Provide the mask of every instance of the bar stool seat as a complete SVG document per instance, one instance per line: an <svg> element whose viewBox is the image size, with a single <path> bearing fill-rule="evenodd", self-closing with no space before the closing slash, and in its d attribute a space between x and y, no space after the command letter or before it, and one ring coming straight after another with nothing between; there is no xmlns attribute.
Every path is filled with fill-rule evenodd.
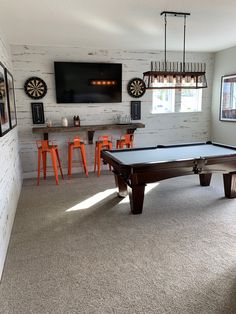
<svg viewBox="0 0 236 314"><path fill-rule="evenodd" d="M49 142L48 140L39 140L41 141L36 141L36 143L38 150L38 170L37 185L39 185L40 178L41 164L41 159L43 163L43 170L44 180L46 179L47 163L47 153L50 153L52 162L52 164L57 186L59 183L58 174L57 161L59 166L59 167L62 178L63 179L64 179L58 150L58 146L53 144L53 142Z"/></svg>
<svg viewBox="0 0 236 314"><path fill-rule="evenodd" d="M126 134L122 136L121 137L121 138L116 141L116 148L119 149L123 149L124 147L128 148L132 148L133 147L133 143L134 135L132 134Z"/></svg>
<svg viewBox="0 0 236 314"><path fill-rule="evenodd" d="M79 149L81 153L82 160L84 171L87 177L88 177L88 172L87 168L86 155L85 145L83 141L81 140L79 136L75 136L77 137L74 137L73 142L68 142L68 176L71 176L72 172L72 167L73 153L74 149Z"/></svg>
<svg viewBox="0 0 236 314"><path fill-rule="evenodd" d="M95 151L94 168L94 172L96 172L96 167L98 170L98 174L96 175L100 176L101 170L101 151L104 149L112 149L112 136L102 135L104 136L99 136L98 139L95 144ZM109 164L109 168L111 171L111 167Z"/></svg>

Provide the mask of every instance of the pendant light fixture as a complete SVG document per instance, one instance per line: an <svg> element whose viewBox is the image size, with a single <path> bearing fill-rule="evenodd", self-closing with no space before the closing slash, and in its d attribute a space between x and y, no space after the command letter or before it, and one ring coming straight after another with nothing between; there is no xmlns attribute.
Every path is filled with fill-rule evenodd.
<svg viewBox="0 0 236 314"><path fill-rule="evenodd" d="M190 15L190 13L163 11L160 16L164 16L165 26L165 33L164 62L151 62L151 70L143 73L143 79L146 85L146 89L194 89L205 88L207 87L207 83L205 74L206 70L206 63L195 63L185 62L185 47L186 25L186 17ZM167 16L182 17L184 20L184 27L183 50L183 58L182 62L167 62L166 54L166 46Z"/></svg>

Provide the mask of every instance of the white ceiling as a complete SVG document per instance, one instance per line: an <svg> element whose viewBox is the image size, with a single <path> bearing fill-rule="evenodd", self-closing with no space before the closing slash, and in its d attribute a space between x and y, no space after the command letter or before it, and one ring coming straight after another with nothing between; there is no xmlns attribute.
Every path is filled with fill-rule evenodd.
<svg viewBox="0 0 236 314"><path fill-rule="evenodd" d="M138 49L153 50L157 49L164 50L164 20L159 14L164 11L190 12L191 16L187 18L186 51L217 51L236 45L236 0L230 0L118 0L15 0L0 0L0 7L1 13L0 26L11 44L21 44L67 46L106 48ZM183 18L168 17L167 36L167 50L182 50L183 32Z"/></svg>

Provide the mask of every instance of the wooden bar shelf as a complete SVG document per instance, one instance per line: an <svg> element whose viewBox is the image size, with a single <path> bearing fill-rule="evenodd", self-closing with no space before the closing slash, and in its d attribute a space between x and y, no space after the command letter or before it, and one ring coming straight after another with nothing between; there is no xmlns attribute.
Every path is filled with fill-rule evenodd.
<svg viewBox="0 0 236 314"><path fill-rule="evenodd" d="M114 124L92 125L87 125L78 127L72 126L64 127L60 126L46 127L33 127L32 129L32 133L43 134L43 137L46 141L49 137L48 133L54 133L75 132L82 132L86 131L88 135L88 142L89 144L93 144L94 131L99 130L107 130L120 129L124 130L125 129L127 133L132 134L133 134L136 129L139 128L143 128L146 126L142 123L128 123L126 124Z"/></svg>

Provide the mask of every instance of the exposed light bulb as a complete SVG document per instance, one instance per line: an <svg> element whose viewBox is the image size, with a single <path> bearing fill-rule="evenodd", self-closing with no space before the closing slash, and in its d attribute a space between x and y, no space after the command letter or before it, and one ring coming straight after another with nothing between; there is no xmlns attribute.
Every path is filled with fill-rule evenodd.
<svg viewBox="0 0 236 314"><path fill-rule="evenodd" d="M155 87L158 85L158 81L157 76L154 76L152 79L152 86Z"/></svg>

